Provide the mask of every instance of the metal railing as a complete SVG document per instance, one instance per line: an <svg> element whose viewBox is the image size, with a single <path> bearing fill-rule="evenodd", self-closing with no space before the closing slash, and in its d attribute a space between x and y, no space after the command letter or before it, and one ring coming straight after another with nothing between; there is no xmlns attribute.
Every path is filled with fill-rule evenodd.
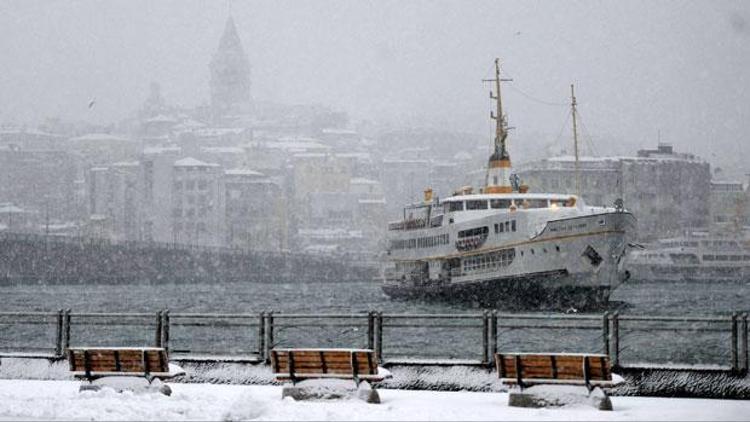
<svg viewBox="0 0 750 422"><path fill-rule="evenodd" d="M152 313L77 313L68 309L55 312L0 312L0 356L29 356L63 358L67 347L107 345L137 346L150 345L168 348L173 357L185 359L268 361L273 347L353 347L373 349L381 362L442 364L491 365L495 352L581 352L604 353L610 356L614 366L652 366L701 365L743 373L748 371L748 313L736 313L726 316L654 316L609 314L583 315L508 314L490 311L462 314L386 314L376 311L348 314L299 314L270 312L225 314L217 313L171 313L168 309Z"/></svg>

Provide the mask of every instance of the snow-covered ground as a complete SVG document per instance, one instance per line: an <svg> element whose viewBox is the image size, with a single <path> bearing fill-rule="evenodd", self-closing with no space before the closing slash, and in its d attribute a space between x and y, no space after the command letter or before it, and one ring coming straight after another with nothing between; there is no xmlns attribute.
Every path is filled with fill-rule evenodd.
<svg viewBox="0 0 750 422"><path fill-rule="evenodd" d="M356 400L295 402L291 399L281 399L281 386L246 386L203 384L171 384L174 393L169 397L156 393L118 393L108 388L95 392L78 392L79 381L0 380L0 420L296 420L747 420L750 414L750 401L624 397L613 397L614 412L603 412L584 405L560 408L536 409L512 408L507 406L508 395L504 393L452 392L389 390L379 389L382 404L369 404Z"/></svg>

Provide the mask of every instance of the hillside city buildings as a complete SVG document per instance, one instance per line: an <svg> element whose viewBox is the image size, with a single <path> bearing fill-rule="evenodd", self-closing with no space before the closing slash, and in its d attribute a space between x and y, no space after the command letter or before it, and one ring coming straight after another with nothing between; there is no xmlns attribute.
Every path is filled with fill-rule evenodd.
<svg viewBox="0 0 750 422"><path fill-rule="evenodd" d="M385 251L384 236L387 221L399 218L403 205L421 200L424 189L430 187L440 199L484 176L487 141L463 134L405 130L366 135L349 123L346 114L318 106L272 104L252 101L250 66L233 19L229 18L215 54L208 61L210 97L208 105L188 110L170 105L155 82L141 108L115 126L83 127L50 120L38 128L0 127L0 230L101 237L114 240L171 243L238 248L250 251L294 251L325 254L356 253L373 256ZM720 180L713 176L709 162L661 143L653 150L642 150L628 157L582 157L579 162L580 192L588 204L611 205L620 198L638 219L640 240L648 240L703 228L730 235L750 224L749 190L742 182ZM560 155L522 164L516 170L531 192L576 192L574 158Z"/></svg>

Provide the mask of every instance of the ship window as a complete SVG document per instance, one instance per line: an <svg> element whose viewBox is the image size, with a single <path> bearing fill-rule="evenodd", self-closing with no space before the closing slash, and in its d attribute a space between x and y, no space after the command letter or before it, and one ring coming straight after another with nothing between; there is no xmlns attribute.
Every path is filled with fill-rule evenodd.
<svg viewBox="0 0 750 422"><path fill-rule="evenodd" d="M467 201L466 202L466 209L469 210L486 210L488 205L486 200L469 200Z"/></svg>
<svg viewBox="0 0 750 422"><path fill-rule="evenodd" d="M499 224L497 223L495 223L494 226L495 233L499 233Z"/></svg>
<svg viewBox="0 0 750 422"><path fill-rule="evenodd" d="M511 223L511 231L515 232L516 230L516 220L512 220Z"/></svg>
<svg viewBox="0 0 750 422"><path fill-rule="evenodd" d="M559 245L556 245L555 248L557 252L560 252L560 248Z"/></svg>
<svg viewBox="0 0 750 422"><path fill-rule="evenodd" d="M463 201L450 201L452 202L448 202L449 210L449 212L462 211L463 211Z"/></svg>
<svg viewBox="0 0 750 422"><path fill-rule="evenodd" d="M504 231L509 232L510 230L510 222L508 221L507 220L504 224Z"/></svg>
<svg viewBox="0 0 750 422"><path fill-rule="evenodd" d="M461 238L468 237L470 236L487 235L490 229L486 226L483 227L479 227L471 229L460 231L459 230L458 237Z"/></svg>
<svg viewBox="0 0 750 422"><path fill-rule="evenodd" d="M548 204L547 199L533 199L526 201L525 199L524 203L524 208L547 208ZM528 206L526 205L528 202Z"/></svg>
<svg viewBox="0 0 750 422"><path fill-rule="evenodd" d="M511 204L511 200L509 199L491 199L490 202L490 207L494 209L504 209L509 208Z"/></svg>
<svg viewBox="0 0 750 422"><path fill-rule="evenodd" d="M743 260L746 261L750 261L750 255L745 255L744 257L743 255Z"/></svg>
<svg viewBox="0 0 750 422"><path fill-rule="evenodd" d="M742 256L736 255L732 256L730 256L730 261L740 261L742 258Z"/></svg>
<svg viewBox="0 0 750 422"><path fill-rule="evenodd" d="M583 254L583 256L587 257L592 265L594 266L598 266L603 260L603 258L598 254L594 248L589 245L585 250Z"/></svg>
<svg viewBox="0 0 750 422"><path fill-rule="evenodd" d="M717 255L716 258L717 261L726 261L728 260L728 256L724 255Z"/></svg>

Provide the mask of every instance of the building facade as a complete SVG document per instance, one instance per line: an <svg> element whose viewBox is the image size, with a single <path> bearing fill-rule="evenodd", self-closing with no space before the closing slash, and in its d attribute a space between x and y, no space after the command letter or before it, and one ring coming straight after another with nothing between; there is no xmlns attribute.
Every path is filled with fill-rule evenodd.
<svg viewBox="0 0 750 422"><path fill-rule="evenodd" d="M649 240L660 237L680 235L687 230L707 227L708 223L711 174L708 163L690 154L676 153L669 144L660 144L656 150L640 150L635 157L580 157L579 162L579 179L580 193L586 202L592 205L605 205L612 206L617 199L622 199L626 208L638 218L638 237L642 240ZM530 186L530 192L546 192L577 193L575 162L573 157L561 156L528 163L518 168L521 179Z"/></svg>
<svg viewBox="0 0 750 422"><path fill-rule="evenodd" d="M176 161L173 166L172 181L172 231L174 243L210 246L222 246L224 241L224 200L223 171L218 164L208 163L189 157Z"/></svg>

